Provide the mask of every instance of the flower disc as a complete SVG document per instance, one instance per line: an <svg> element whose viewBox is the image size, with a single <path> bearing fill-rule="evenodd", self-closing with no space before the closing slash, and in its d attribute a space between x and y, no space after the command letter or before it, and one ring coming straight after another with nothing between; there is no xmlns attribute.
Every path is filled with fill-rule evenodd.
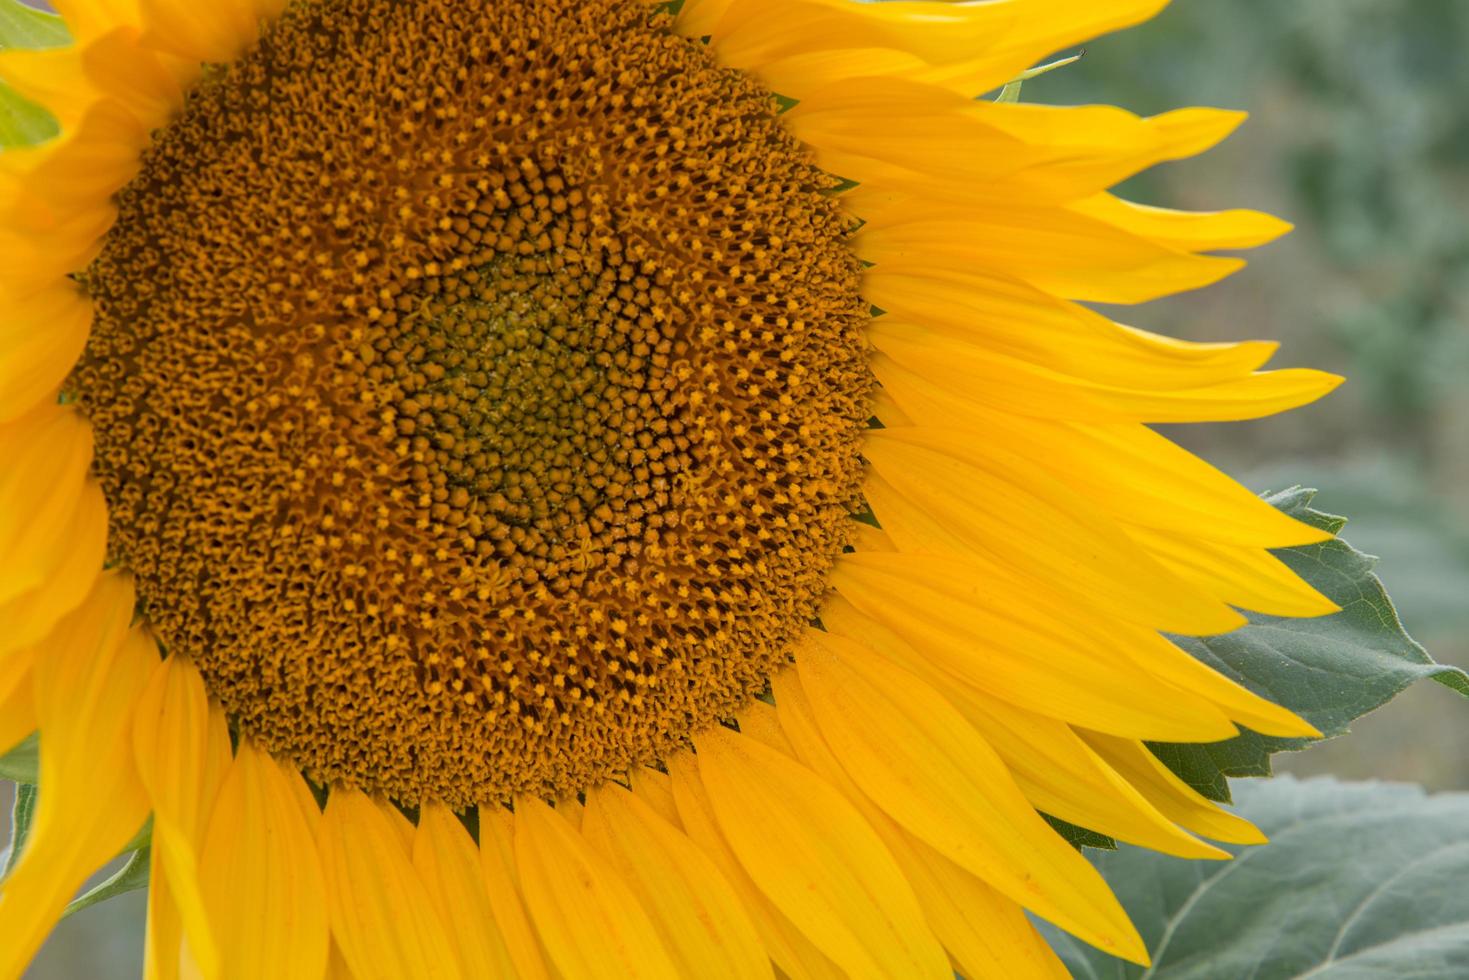
<svg viewBox="0 0 1469 980"><path fill-rule="evenodd" d="M861 478L858 451L869 385L861 332L867 311L831 183L779 123L774 98L743 74L718 67L701 44L676 36L638 0L509 0L467 8L447 1L334 0L292 6L250 54L207 79L154 141L85 280L99 313L69 391L96 427L96 470L111 508L110 552L135 575L148 620L168 649L189 655L240 727L315 775L408 800L504 800L520 792L572 795L628 765L657 759L761 690L815 610L844 539Z"/></svg>

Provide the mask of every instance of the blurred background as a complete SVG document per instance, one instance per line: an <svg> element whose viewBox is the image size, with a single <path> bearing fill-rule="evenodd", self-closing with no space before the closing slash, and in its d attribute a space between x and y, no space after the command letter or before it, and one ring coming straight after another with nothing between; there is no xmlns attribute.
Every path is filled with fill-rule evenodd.
<svg viewBox="0 0 1469 980"><path fill-rule="evenodd" d="M1320 488L1316 507L1351 518L1344 536L1361 550L1384 556L1378 569L1410 632L1439 660L1469 667L1469 133L1469 3L1456 0L1176 0L1162 15L1144 26L1091 43L1081 62L1025 83L1021 100L1065 104L1110 102L1146 115L1189 104L1248 109L1253 118L1228 143L1202 158L1155 169L1122 187L1123 196L1157 205L1204 210L1242 206L1268 210L1297 224L1294 235L1250 255L1251 267L1212 289L1110 313L1124 322L1193 340L1281 339L1280 366L1315 366L1347 375L1350 383L1319 405L1260 422L1191 427L1169 433L1259 491L1299 484ZM1276 762L1282 771L1420 782L1433 789L1469 789L1469 705L1440 685L1424 682L1355 726L1354 733ZM61 925L28 976L41 980L135 977L141 957L144 893L136 892L83 912Z"/></svg>
<svg viewBox="0 0 1469 980"><path fill-rule="evenodd" d="M1175 0L1155 21L1090 44L1082 61L1025 83L1022 101L1065 104L1108 102L1148 115L1186 104L1248 109L1251 119L1228 142L1200 158L1155 168L1119 188L1124 197L1164 206L1203 210L1252 206L1294 222L1294 234L1248 254L1250 267L1218 286L1132 308L1111 308L1114 319L1195 341L1275 338L1283 343L1274 365L1318 367L1345 375L1349 382L1321 403L1257 422L1170 428L1169 434L1260 492L1299 484L1320 489L1315 507L1351 519L1342 535L1360 550L1383 557L1377 569L1410 632L1438 660L1469 667L1469 385L1469 106L1469 4L1459 0ZM1415 781L1434 789L1469 789L1469 703L1431 681L1418 686L1355 725L1352 734L1276 760L1279 769L1298 773Z"/></svg>

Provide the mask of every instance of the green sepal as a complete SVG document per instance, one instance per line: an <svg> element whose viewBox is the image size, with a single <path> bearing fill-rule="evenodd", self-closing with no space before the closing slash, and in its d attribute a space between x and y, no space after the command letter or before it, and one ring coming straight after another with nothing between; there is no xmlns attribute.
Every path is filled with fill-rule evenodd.
<svg viewBox="0 0 1469 980"><path fill-rule="evenodd" d="M1017 103L1023 82L1079 61L1086 54L1084 50L1075 55L1060 59L1025 71L1009 82L1004 86L995 101L1002 103Z"/></svg>
<svg viewBox="0 0 1469 980"><path fill-rule="evenodd" d="M32 733L0 758L0 778L20 783L37 783L39 770L38 737L37 733Z"/></svg>
<svg viewBox="0 0 1469 980"><path fill-rule="evenodd" d="M149 876L151 847L146 845L131 852L126 863L114 874L71 902L63 913L62 918L68 917L84 909L109 899L148 886Z"/></svg>
<svg viewBox="0 0 1469 980"><path fill-rule="evenodd" d="M11 837L5 857L3 871L0 871L0 879L7 878L15 866L27 842L34 817L37 794L37 787L31 783L18 783L15 788L15 793L11 817Z"/></svg>

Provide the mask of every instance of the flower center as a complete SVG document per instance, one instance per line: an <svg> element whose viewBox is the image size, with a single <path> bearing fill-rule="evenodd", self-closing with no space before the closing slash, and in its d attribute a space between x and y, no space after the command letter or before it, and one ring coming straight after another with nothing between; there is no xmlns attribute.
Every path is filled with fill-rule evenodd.
<svg viewBox="0 0 1469 980"><path fill-rule="evenodd" d="M137 578L146 617L168 649L191 656L238 725L321 780L341 780L406 800L499 801L521 792L569 795L638 762L653 762L760 691L821 598L860 487L858 445L868 389L856 264L827 178L781 128L772 95L677 35L641 0L506 0L469 6L449 0L327 0L293 5L244 59L214 71L147 151L140 176L119 195L119 220L83 280L99 306L94 334L68 389L97 429L96 469L111 506L110 550Z"/></svg>

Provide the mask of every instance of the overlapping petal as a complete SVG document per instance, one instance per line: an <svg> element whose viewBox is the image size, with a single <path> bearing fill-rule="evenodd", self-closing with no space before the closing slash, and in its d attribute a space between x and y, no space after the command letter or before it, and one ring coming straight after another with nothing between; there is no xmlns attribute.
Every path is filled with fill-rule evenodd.
<svg viewBox="0 0 1469 980"><path fill-rule="evenodd" d="M935 976L1059 977L1061 968L1023 916L1025 907L1123 956L1144 954L1113 897L1036 810L1177 855L1221 856L1197 837L1251 844L1259 832L1182 784L1142 740L1219 740L1244 725L1272 735L1311 735L1310 726L1190 658L1158 631L1204 635L1234 628L1242 610L1318 616L1334 609L1268 551L1321 540L1145 425L1258 417L1318 399L1339 380L1310 370L1264 371L1273 343L1189 344L1116 323L1074 301L1136 302L1215 281L1242 263L1209 253L1263 244L1288 227L1254 211L1187 214L1124 202L1107 188L1146 167L1206 150L1241 122L1239 113L1188 109L1144 119L1115 108L999 105L973 99L1061 47L1151 16L1161 0L856 3L851 0L686 0L675 28L796 103L782 118L826 170L857 183L841 200L861 228L850 244L865 262L880 429L868 438L866 502L883 529L862 527L856 552L840 558L819 635L795 651L796 668L774 679L775 710L756 705L731 729L692 732L693 747L574 801L489 801L478 810L478 841L446 807L426 800L415 828L392 803L333 786L324 814L300 774L245 737L236 749L199 673L132 626L133 597L124 576L101 576L108 520L84 420L54 397L86 340L92 307L69 277L90 262L115 217L113 197L136 174L139 154L209 63L235 59L283 7L283 0L58 0L73 46L0 55L0 76L52 109L63 130L48 146L0 153L0 296L0 694L4 746L41 727L43 808L22 864L0 893L0 975L17 975L78 882L155 814L147 976L684 976ZM116 803L105 816L76 802L102 785Z"/></svg>

